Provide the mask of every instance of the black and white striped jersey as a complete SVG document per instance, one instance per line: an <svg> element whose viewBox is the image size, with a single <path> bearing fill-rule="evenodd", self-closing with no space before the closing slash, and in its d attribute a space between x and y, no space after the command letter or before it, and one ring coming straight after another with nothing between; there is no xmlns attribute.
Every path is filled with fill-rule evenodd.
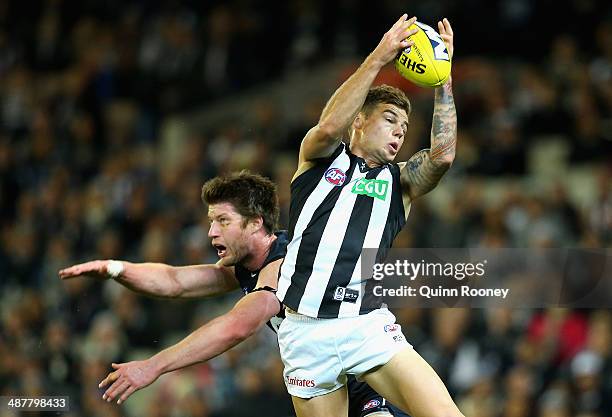
<svg viewBox="0 0 612 417"><path fill-rule="evenodd" d="M376 262L384 259L395 237L405 223L405 214L400 183L400 171L397 164L388 164L370 169L363 159L352 154L342 143L331 156L317 161L314 167L303 173L292 182L289 227L290 242L281 268L277 295L284 305L304 315L323 318L348 317L366 313L377 307L371 302L364 303L365 284L371 273L364 277L361 272L361 256L363 248L378 248Z"/></svg>

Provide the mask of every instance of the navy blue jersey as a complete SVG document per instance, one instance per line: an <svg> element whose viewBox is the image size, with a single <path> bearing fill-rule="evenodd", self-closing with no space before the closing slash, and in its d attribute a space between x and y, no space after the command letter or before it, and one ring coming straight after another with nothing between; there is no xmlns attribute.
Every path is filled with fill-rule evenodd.
<svg viewBox="0 0 612 417"><path fill-rule="evenodd" d="M238 263L235 267L235 275L239 282L241 288L245 295L253 291L254 290L258 280L260 271L269 264L279 259L281 259L285 256L288 243L288 232L283 230L274 233L277 238L271 245L269 253L260 269L253 271L248 270Z"/></svg>
<svg viewBox="0 0 612 417"><path fill-rule="evenodd" d="M254 291L258 281L260 271L269 264L277 260L284 258L289 240L287 231L275 231L276 239L271 246L269 252L260 269L255 271L251 271L238 264L235 267L235 275L239 282L241 288L245 295ZM271 319L267 324L272 330L276 332L280 324L285 317L284 310L281 305L279 314Z"/></svg>

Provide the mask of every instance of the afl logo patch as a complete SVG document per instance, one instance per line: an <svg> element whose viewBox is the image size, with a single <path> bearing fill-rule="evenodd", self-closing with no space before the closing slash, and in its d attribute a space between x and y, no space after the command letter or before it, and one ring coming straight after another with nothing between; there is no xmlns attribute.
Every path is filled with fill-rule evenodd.
<svg viewBox="0 0 612 417"><path fill-rule="evenodd" d="M363 411L378 407L380 406L380 401L376 399L372 399L363 406L362 411Z"/></svg>
<svg viewBox="0 0 612 417"><path fill-rule="evenodd" d="M335 186L339 186L343 185L346 179L346 175L341 169L337 168L329 168L325 173L325 179L330 183Z"/></svg>
<svg viewBox="0 0 612 417"><path fill-rule="evenodd" d="M391 324L389 325L385 325L384 327L384 331L387 332L394 332L399 330L400 326L397 324Z"/></svg>

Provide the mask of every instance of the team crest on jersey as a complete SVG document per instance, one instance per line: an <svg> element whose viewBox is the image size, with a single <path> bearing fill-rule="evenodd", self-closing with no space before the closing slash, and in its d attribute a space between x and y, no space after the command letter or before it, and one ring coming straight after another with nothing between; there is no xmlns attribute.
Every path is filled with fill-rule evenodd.
<svg viewBox="0 0 612 417"><path fill-rule="evenodd" d="M361 178L356 181L351 191L356 194L366 195L370 197L377 198L384 201L386 199L387 193L389 186L389 182L385 180L371 179Z"/></svg>
<svg viewBox="0 0 612 417"><path fill-rule="evenodd" d="M335 186L339 186L343 185L346 180L346 175L341 169L337 168L329 168L325 173L325 179L330 183Z"/></svg>
<svg viewBox="0 0 612 417"><path fill-rule="evenodd" d="M334 291L333 299L337 301L342 301L346 302L355 303L359 297L359 291L339 286Z"/></svg>
<svg viewBox="0 0 612 417"><path fill-rule="evenodd" d="M363 406L362 412L363 411L374 408L379 407L381 403L380 402L380 401L376 399L373 399L369 401Z"/></svg>
<svg viewBox="0 0 612 417"><path fill-rule="evenodd" d="M384 331L387 332L393 332L399 330L399 325L397 324L389 324L384 326Z"/></svg>
<svg viewBox="0 0 612 417"><path fill-rule="evenodd" d="M347 288L341 287L337 287L335 291L334 292L334 297L333 295L334 300L341 301L343 301L345 295L346 289Z"/></svg>

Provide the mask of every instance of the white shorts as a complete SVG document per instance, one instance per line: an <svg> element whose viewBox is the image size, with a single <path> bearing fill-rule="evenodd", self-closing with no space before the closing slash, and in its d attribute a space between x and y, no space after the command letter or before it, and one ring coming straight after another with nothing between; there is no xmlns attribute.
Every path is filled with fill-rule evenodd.
<svg viewBox="0 0 612 417"><path fill-rule="evenodd" d="M284 378L289 394L302 398L309 398L326 394L335 390L346 384L346 374L352 374L358 377L378 366L384 365L398 352L408 347L412 347L406 340L401 331L401 326L395 323L396 317L387 309L378 309L368 314L352 317L329 319L312 318L289 310L278 331L278 338L281 356L284 364Z"/></svg>

